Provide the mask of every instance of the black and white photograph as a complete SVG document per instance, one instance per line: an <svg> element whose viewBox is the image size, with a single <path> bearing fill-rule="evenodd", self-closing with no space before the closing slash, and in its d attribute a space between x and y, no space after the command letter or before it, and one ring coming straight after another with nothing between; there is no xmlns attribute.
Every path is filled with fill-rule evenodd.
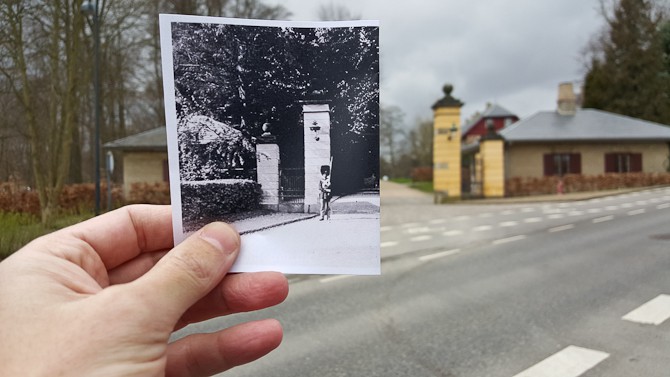
<svg viewBox="0 0 670 377"><path fill-rule="evenodd" d="M317 274L380 274L379 107L379 26L377 21L319 22L273 21L173 15L160 15L161 46L168 141L170 184L175 244L209 222L222 221L232 224L241 234L242 250L233 268L234 272L273 270L288 273Z"/></svg>

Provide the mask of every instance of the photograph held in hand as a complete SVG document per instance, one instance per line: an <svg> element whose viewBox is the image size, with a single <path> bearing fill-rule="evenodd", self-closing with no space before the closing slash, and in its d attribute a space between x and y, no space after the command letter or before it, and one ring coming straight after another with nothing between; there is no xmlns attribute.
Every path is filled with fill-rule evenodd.
<svg viewBox="0 0 670 377"><path fill-rule="evenodd" d="M231 271L238 272L273 270L288 273L321 274L380 274L379 117L379 29L377 21L317 22L269 21L174 15L161 15L160 22L173 222L176 243L209 222L222 221L232 224L242 235L242 251Z"/></svg>

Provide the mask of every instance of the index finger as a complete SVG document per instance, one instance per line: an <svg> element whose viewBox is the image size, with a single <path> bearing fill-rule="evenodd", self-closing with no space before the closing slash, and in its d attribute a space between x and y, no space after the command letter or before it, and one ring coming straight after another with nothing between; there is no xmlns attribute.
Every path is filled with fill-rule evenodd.
<svg viewBox="0 0 670 377"><path fill-rule="evenodd" d="M161 251L171 249L174 243L173 238L171 210L170 205L129 205L64 229L60 231L83 241L91 246L99 255L105 266L109 270L135 258L142 253Z"/></svg>

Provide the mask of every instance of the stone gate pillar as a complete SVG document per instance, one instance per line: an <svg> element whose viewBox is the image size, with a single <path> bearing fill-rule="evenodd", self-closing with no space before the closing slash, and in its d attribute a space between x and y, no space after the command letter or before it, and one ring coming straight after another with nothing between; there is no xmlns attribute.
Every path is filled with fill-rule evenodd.
<svg viewBox="0 0 670 377"><path fill-rule="evenodd" d="M279 204L279 195L280 183L279 172L280 160L279 147L276 142L274 137L270 136L266 136L260 138L256 148L257 170L257 178L263 192L261 203L262 207L274 210L278 210Z"/></svg>
<svg viewBox="0 0 670 377"><path fill-rule="evenodd" d="M453 87L447 84L443 89L445 96L434 104L432 108L434 112L433 167L434 203L441 203L453 199L459 199L461 195L461 144L460 111L463 103L451 95Z"/></svg>
<svg viewBox="0 0 670 377"><path fill-rule="evenodd" d="M487 133L480 141L480 152L482 160L482 166L483 172L482 176L483 184L483 197L488 198L505 197L505 191L504 151L504 141L502 137L496 133L492 123L487 124Z"/></svg>
<svg viewBox="0 0 670 377"><path fill-rule="evenodd" d="M309 213L319 213L318 195L319 191L320 169L322 165L330 165L331 151L330 122L330 106L326 103L320 102L304 101L303 107L304 149L305 187L304 212Z"/></svg>

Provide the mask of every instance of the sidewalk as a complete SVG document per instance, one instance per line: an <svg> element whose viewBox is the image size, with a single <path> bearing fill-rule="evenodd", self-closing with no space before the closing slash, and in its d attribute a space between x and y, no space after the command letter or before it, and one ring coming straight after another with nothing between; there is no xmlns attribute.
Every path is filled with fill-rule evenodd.
<svg viewBox="0 0 670 377"><path fill-rule="evenodd" d="M331 210L332 216L353 215L379 213L380 199L378 192L362 192L360 193L334 197L331 201ZM312 219L318 217L320 214L308 213L292 213L276 212L243 220L235 221L234 226L241 234L254 232L263 230L278 226L289 224L294 222Z"/></svg>
<svg viewBox="0 0 670 377"><path fill-rule="evenodd" d="M520 197L491 198L475 199L465 199L452 202L443 205L456 204L510 204L521 203L554 202L578 201L645 190L652 187L639 187L637 188L631 188L586 192L579 192L560 194L528 196ZM404 202L410 202L433 203L433 198L432 194L419 191L406 185L387 181L381 181L382 202L402 200Z"/></svg>

